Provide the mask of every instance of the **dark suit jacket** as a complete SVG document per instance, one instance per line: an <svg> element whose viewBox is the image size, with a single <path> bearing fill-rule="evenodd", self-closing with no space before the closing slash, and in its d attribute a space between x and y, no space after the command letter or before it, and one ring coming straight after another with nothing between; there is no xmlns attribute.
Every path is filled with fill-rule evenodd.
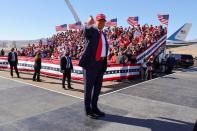
<svg viewBox="0 0 197 131"><path fill-rule="evenodd" d="M41 58L37 58L39 59L35 59L34 68L37 69L41 69Z"/></svg>
<svg viewBox="0 0 197 131"><path fill-rule="evenodd" d="M173 67L174 66L176 62L174 57L170 56L167 60L166 65L167 63L167 66Z"/></svg>
<svg viewBox="0 0 197 131"><path fill-rule="evenodd" d="M67 57L63 56L60 61L60 66L61 70L65 70L63 71L68 70L73 70L73 66L71 58L69 56L70 62L70 68L66 68L67 62L66 58Z"/></svg>
<svg viewBox="0 0 197 131"><path fill-rule="evenodd" d="M95 60L97 48L98 47L99 35L98 29L94 26L89 26L91 27L86 26L83 30L84 35L85 39L85 48L83 53L79 61L79 66L80 66L86 69L87 68L89 68L92 63L96 62L96 58ZM105 65L103 69L104 73L106 71L107 67L107 57L104 61L104 65ZM106 56L108 53L108 45L106 36L104 33L104 35L106 42Z"/></svg>
<svg viewBox="0 0 197 131"><path fill-rule="evenodd" d="M18 57L16 52L14 52L15 56L15 61L11 61L12 57L12 52L9 52L8 55L8 60L9 64L13 66L18 64Z"/></svg>

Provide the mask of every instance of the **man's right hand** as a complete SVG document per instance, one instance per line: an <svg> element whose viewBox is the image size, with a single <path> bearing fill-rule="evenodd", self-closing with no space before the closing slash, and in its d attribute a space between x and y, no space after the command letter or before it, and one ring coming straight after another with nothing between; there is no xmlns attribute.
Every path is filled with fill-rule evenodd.
<svg viewBox="0 0 197 131"><path fill-rule="evenodd" d="M90 16L87 21L87 25L90 26L94 24L95 22L93 17L91 16Z"/></svg>

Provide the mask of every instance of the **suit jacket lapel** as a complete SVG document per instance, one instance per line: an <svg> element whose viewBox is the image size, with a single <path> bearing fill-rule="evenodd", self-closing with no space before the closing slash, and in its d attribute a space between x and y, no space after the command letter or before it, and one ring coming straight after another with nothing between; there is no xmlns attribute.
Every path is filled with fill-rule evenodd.
<svg viewBox="0 0 197 131"><path fill-rule="evenodd" d="M106 57L108 54L108 42L105 34L103 33L105 39L106 45Z"/></svg>

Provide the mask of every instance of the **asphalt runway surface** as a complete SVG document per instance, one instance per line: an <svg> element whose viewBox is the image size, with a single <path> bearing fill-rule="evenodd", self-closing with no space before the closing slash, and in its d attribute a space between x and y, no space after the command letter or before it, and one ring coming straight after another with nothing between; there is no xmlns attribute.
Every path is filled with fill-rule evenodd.
<svg viewBox="0 0 197 131"><path fill-rule="evenodd" d="M106 117L95 120L86 117L84 111L83 99L54 92L40 88L37 88L32 85L18 82L8 78L0 77L0 131L192 131L195 122L197 118L197 68L184 69L173 74L157 78L153 80L134 85L102 95L99 100L99 108L106 113Z"/></svg>

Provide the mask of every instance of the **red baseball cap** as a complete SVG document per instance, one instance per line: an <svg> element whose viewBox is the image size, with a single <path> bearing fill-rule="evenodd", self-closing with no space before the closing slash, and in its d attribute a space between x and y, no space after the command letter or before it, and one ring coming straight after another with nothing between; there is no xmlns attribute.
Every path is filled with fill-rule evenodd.
<svg viewBox="0 0 197 131"><path fill-rule="evenodd" d="M96 17L96 21L103 20L107 21L106 20L106 16L103 14L97 14Z"/></svg>

